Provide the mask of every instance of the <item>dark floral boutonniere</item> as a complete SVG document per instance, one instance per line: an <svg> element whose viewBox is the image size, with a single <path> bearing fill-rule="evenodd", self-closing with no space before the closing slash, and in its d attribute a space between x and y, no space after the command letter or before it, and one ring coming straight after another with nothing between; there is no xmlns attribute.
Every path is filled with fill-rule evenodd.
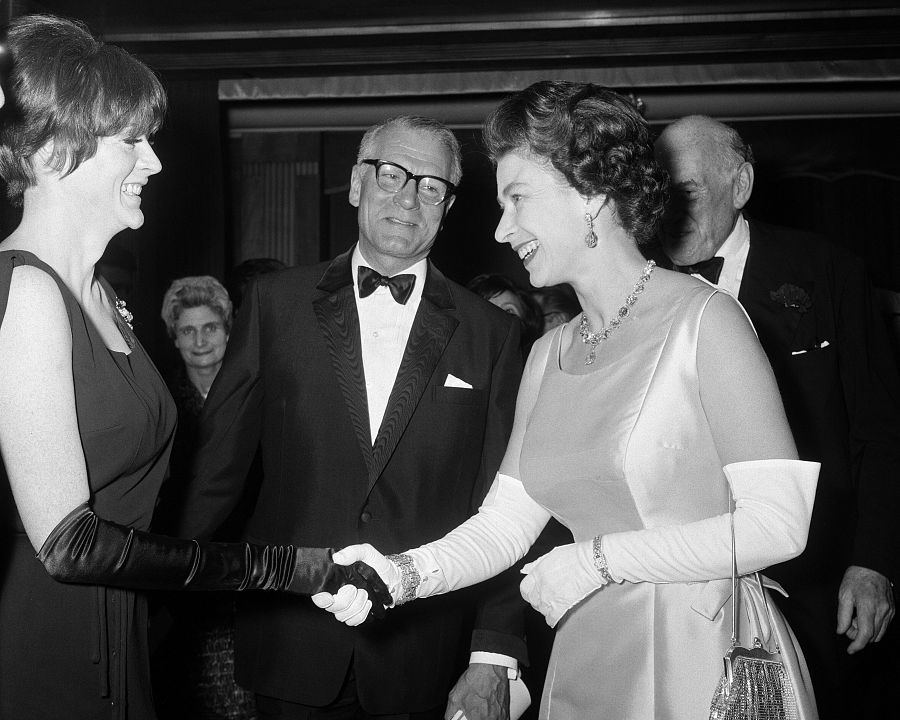
<svg viewBox="0 0 900 720"><path fill-rule="evenodd" d="M812 302L807 292L803 289L793 284L786 283L781 285L778 289L769 293L770 297L772 301L782 305L786 308L794 310L802 314L808 312L812 307Z"/></svg>

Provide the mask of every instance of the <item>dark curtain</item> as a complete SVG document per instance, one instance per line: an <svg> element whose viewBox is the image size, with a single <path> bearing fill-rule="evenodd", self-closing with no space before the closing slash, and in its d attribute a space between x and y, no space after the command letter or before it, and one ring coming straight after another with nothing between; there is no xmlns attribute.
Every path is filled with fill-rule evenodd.
<svg viewBox="0 0 900 720"><path fill-rule="evenodd" d="M892 117L743 122L734 125L753 148L757 159L755 188L747 212L761 220L819 232L863 258L874 285L896 291L900 290L900 140L896 132L897 120Z"/></svg>

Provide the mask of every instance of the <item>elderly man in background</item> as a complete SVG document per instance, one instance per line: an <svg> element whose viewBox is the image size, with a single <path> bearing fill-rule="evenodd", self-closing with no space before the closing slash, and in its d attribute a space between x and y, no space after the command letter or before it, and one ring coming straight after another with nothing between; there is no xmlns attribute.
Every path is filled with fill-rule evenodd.
<svg viewBox="0 0 900 720"><path fill-rule="evenodd" d="M204 406L195 474L182 515L179 532L207 537L238 503L248 466L260 444L264 476L246 534L255 538L318 540L333 547L368 541L392 553L440 537L475 512L495 475L507 443L521 371L518 324L514 318L446 278L427 258L452 203L461 172L459 147L450 129L429 118L397 117L365 133L350 178L349 202L358 209L358 240L352 248L329 263L259 276L249 289L233 329L223 366ZM398 610L383 621L349 628L307 602L247 602L238 605L236 647L237 680L256 693L260 718L363 718L440 720L461 711L470 720L505 716L510 675L525 656L519 631L524 609L514 577L482 611L473 639L474 660L446 702L471 625L465 603L453 598Z"/></svg>
<svg viewBox="0 0 900 720"><path fill-rule="evenodd" d="M898 384L882 319L876 313L861 260L817 236L749 220L741 213L753 191L754 171L751 150L734 129L705 116L688 116L668 126L656 142L656 157L671 175L673 193L661 240L664 252L679 270L697 275L737 296L752 320L775 373L801 459L821 461L822 465L807 548L802 557L769 569L766 574L781 582L791 597L776 596L806 653L822 718L860 717L864 680L874 674L867 664L873 653L856 654L884 637L896 611L892 582L897 578L900 553L900 422Z"/></svg>

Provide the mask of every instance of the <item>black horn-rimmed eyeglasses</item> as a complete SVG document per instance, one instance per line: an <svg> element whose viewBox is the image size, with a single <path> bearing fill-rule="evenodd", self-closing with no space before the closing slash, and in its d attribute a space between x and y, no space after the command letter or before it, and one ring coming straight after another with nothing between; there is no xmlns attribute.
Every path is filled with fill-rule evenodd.
<svg viewBox="0 0 900 720"><path fill-rule="evenodd" d="M415 181L417 195L420 201L429 205L439 205L449 199L455 192L455 185L447 180L436 176L426 175L416 175L398 164L378 159L365 159L361 162L375 167L377 184L384 191L394 193L401 191L411 179Z"/></svg>

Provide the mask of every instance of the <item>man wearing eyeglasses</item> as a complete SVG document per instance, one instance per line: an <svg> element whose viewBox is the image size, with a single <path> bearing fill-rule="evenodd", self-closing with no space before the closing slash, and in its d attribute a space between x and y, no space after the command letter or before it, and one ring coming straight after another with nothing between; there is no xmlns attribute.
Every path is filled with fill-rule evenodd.
<svg viewBox="0 0 900 720"><path fill-rule="evenodd" d="M460 151L451 131L428 118L399 117L372 128L364 136L351 176L349 200L358 210L358 241L350 251L321 266L293 268L261 277L248 292L231 337L222 369L204 407L199 453L180 531L195 538L211 534L240 498L243 479L258 443L263 449L264 477L247 536L265 542L340 547L365 541L393 553L439 538L477 510L497 471L511 427L521 367L518 324L510 316L446 278L428 259L461 177ZM481 605L472 641L473 661L447 700L472 632L471 601L493 591L481 587L462 600L456 594L389 611L386 619L348 627L308 602L256 596L239 603L236 645L237 681L257 694L259 718L412 718L441 720L462 712L468 720L505 717L509 681L526 652L517 625L523 616L515 577Z"/></svg>

